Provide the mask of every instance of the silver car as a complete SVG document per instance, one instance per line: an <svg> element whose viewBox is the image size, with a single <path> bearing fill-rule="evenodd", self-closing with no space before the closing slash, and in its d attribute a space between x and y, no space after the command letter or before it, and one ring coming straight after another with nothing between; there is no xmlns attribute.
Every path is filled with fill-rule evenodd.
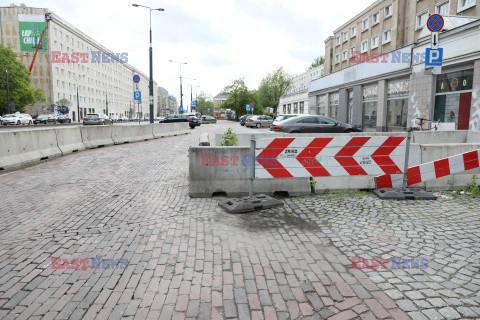
<svg viewBox="0 0 480 320"><path fill-rule="evenodd" d="M83 121L83 125L99 125L112 124L112 120L107 116L104 114L97 114L91 113L93 114L88 114L84 117Z"/></svg>
<svg viewBox="0 0 480 320"><path fill-rule="evenodd" d="M273 124L274 120L272 117L268 116L261 115L259 116L254 116L250 118L245 121L245 126L248 127L254 127L258 128L265 127L269 127Z"/></svg>

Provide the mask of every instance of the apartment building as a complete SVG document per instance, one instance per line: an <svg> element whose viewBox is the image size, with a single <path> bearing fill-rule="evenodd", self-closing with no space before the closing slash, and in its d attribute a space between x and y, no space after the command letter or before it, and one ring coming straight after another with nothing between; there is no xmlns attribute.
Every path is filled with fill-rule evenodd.
<svg viewBox="0 0 480 320"><path fill-rule="evenodd" d="M403 47L418 41L420 33L426 24L429 15L437 13L443 15L479 16L480 11L476 4L477 0L378 0L354 17L335 30L333 36L328 37L325 41L325 75L329 74L348 67L354 64L363 62L369 58L379 56Z"/></svg>
<svg viewBox="0 0 480 320"><path fill-rule="evenodd" d="M125 116L129 117L149 115L149 78L142 72L128 63L128 52L113 52L66 21L46 8L36 8L12 5L8 7L0 7L0 43L4 46L11 46L20 61L28 68L32 61L36 45L39 41L41 33L46 25L45 14L49 13L51 18L32 70L31 81L32 87L44 89L48 102L28 106L26 112L35 115L56 112L55 103L62 99L66 99L71 102L68 113L75 121L81 120L87 113L104 113L110 115ZM142 101L134 101L133 95L134 91L142 91ZM135 74L140 76L139 84L134 84L132 79ZM154 94L154 105L158 105L156 92Z"/></svg>
<svg viewBox="0 0 480 320"><path fill-rule="evenodd" d="M353 124L367 131L401 131L417 124L417 118L425 118L443 122L442 127L459 130L480 130L480 43L478 33L480 19L466 18L480 15L480 0L389 0L375 2L335 31L333 36L325 40L326 48L325 76L310 83L309 90L309 104L318 104L317 110L327 110L326 114L335 119ZM445 26L439 36L440 47L443 48L443 66L440 74L431 74L425 63L426 49L430 47L431 33L426 27L428 16L434 13L442 14L445 19ZM360 56L348 55L345 60L344 51L360 45ZM356 26L357 32L353 38L351 31ZM349 37L345 36L348 29L350 32Z"/></svg>
<svg viewBox="0 0 480 320"><path fill-rule="evenodd" d="M313 113L313 109L315 106L309 109L308 98L308 89L310 82L321 77L323 74L324 67L322 64L321 66L308 70L304 72L293 77L291 85L286 94L280 98L279 102L279 106L277 112L279 115L284 114L306 114Z"/></svg>

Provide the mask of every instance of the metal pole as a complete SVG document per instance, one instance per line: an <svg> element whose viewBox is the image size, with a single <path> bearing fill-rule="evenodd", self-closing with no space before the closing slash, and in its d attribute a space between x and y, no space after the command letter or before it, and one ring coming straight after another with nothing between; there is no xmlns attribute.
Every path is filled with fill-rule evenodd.
<svg viewBox="0 0 480 320"><path fill-rule="evenodd" d="M149 50L150 70L149 89L149 93L150 113L150 123L154 123L154 117L153 112L154 114L153 87L153 72L152 43L152 37L151 18L151 14L152 10L150 8L150 46Z"/></svg>
<svg viewBox="0 0 480 320"><path fill-rule="evenodd" d="M406 145L405 160L404 164L403 183L403 190L406 190L408 178L408 167L410 146L411 138L411 134L412 128L408 129Z"/></svg>
<svg viewBox="0 0 480 320"><path fill-rule="evenodd" d="M77 86L77 119L80 124L80 111L79 100L79 96L78 83Z"/></svg>
<svg viewBox="0 0 480 320"><path fill-rule="evenodd" d="M183 109L183 99L182 86L182 82L181 67L181 63L179 64L180 66L180 108L182 108L183 111ZM183 112L182 110L182 114Z"/></svg>
<svg viewBox="0 0 480 320"><path fill-rule="evenodd" d="M251 134L251 138L250 143L251 141L250 148L250 152L252 160L251 164L250 175L249 180L250 178L249 191L249 199L252 199L253 197L253 184L255 176L255 136Z"/></svg>
<svg viewBox="0 0 480 320"><path fill-rule="evenodd" d="M108 107L108 96L106 92L106 115L109 116Z"/></svg>
<svg viewBox="0 0 480 320"><path fill-rule="evenodd" d="M9 83L8 74L8 70L6 70L6 81L7 97L7 114L10 114L10 107L9 90Z"/></svg>

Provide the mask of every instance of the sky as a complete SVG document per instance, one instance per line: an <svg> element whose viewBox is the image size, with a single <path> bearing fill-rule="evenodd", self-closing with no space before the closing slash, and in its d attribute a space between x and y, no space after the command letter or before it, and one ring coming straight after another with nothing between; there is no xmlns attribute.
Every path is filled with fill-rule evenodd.
<svg viewBox="0 0 480 320"><path fill-rule="evenodd" d="M149 9L132 7L132 2L154 8L164 8L164 12L152 11L153 50L153 79L179 99L180 73L179 64L168 61L188 62L182 68L184 100L189 100L191 86L194 94L203 92L212 97L236 79L243 77L249 89L257 89L262 78L277 68L282 67L291 74L303 73L315 58L324 54L324 42L327 37L333 35L333 31L371 4L374 0L342 0L330 1L308 0L169 0L159 1L137 0L30 0L1 0L9 4L22 2L31 7L46 7L82 31L114 52L128 52L128 62L148 75L149 69Z"/></svg>

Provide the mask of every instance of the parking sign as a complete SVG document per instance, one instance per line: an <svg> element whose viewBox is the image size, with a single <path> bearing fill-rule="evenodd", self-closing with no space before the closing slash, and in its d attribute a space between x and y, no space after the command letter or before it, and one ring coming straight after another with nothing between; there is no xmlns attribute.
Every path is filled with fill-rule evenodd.
<svg viewBox="0 0 480 320"><path fill-rule="evenodd" d="M428 66L442 66L443 56L443 48L440 48L436 50L431 49L427 48L426 51L426 56L425 65Z"/></svg>
<svg viewBox="0 0 480 320"><path fill-rule="evenodd" d="M134 100L139 101L137 100L141 100L141 91L135 91L134 94Z"/></svg>

